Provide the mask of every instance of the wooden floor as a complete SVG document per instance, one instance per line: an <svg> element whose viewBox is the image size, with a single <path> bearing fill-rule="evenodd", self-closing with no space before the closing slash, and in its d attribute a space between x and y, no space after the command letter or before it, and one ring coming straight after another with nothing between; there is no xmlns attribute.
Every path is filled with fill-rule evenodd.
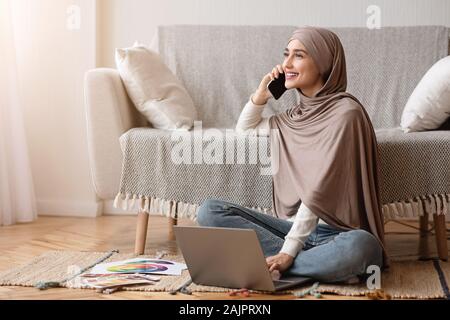
<svg viewBox="0 0 450 320"><path fill-rule="evenodd" d="M135 216L104 216L97 218L41 217L33 223L21 224L5 227L0 227L0 271L28 262L32 258L49 250L73 250L106 251L113 249L119 249L122 253L133 252L136 221ZM190 295L181 294L171 295L167 293L119 292L109 295L97 293L92 290L83 290L59 288L40 291L34 288L16 287L0 287L0 299L242 299L242 297L231 297L223 293L194 293ZM386 236L388 249L392 257L404 259L417 259L419 244L419 237L417 231L413 228L389 221L386 225ZM153 254L157 251L164 250L174 254L179 253L173 235L169 233L169 219L164 217L150 216L146 254ZM250 299L292 299L296 297L289 295L280 295L279 296L252 294ZM427 242L429 247L429 254L435 255L434 237L430 237ZM323 295L324 299L346 299L350 298L334 295ZM180 219L178 225L192 225L196 222L185 219ZM417 226L417 222L411 221L407 223ZM365 297L356 297L355 299L362 299Z"/></svg>

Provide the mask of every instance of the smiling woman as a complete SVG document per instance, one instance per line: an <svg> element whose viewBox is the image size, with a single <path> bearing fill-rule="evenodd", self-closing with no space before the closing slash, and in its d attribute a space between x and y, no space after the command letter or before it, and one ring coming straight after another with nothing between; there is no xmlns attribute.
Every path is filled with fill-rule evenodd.
<svg viewBox="0 0 450 320"><path fill-rule="evenodd" d="M269 215L218 199L208 199L199 208L197 220L200 225L215 227L253 228L258 235L270 271L286 272L290 275L310 277L325 282L352 282L364 278L370 265L380 268L388 265L387 255L384 249L384 234L378 180L378 160L376 136L369 117L357 98L346 92L347 80L344 50L337 35L326 29L306 26L294 31L284 52L284 61L264 77L258 88L244 108L236 126L236 130L263 129L270 134L271 157L278 165L278 170L272 174L272 198L274 217ZM265 118L261 117L262 109L271 95L267 91L267 84L282 72L286 73L285 88L297 90L300 96L300 104L283 112Z"/></svg>
<svg viewBox="0 0 450 320"><path fill-rule="evenodd" d="M282 68L286 75L286 80L285 85L287 89L295 88L302 92L306 96L310 97L322 87L324 83L323 77L320 72L314 60L307 52L303 44L298 39L293 39L288 45L284 52L284 61L282 65Z"/></svg>

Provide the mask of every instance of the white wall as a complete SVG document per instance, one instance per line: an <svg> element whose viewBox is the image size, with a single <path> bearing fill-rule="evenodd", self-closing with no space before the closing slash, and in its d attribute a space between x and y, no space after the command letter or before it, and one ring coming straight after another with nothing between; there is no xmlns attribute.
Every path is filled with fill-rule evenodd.
<svg viewBox="0 0 450 320"><path fill-rule="evenodd" d="M367 17L366 8L373 3L381 8L381 26L436 24L450 26L450 0L279 0L60 0L14 0L16 22L19 26L16 45L19 51L19 76L22 81L22 89L26 129L38 202L39 214L95 216L102 210L102 204L98 203L92 186L88 159L83 99L83 76L85 71L96 66L114 67L114 48L132 45L135 39L149 44L158 24L177 24L314 25L329 27L336 26L365 26ZM80 28L72 31L67 28L68 8L73 3L81 8Z"/></svg>
<svg viewBox="0 0 450 320"><path fill-rule="evenodd" d="M31 160L33 176L38 204L38 214L43 215L64 215L95 216L102 209L97 202L91 181L88 161L86 131L83 98L83 79L85 70L95 67L96 50L95 46L96 14L96 2L91 0L13 0L16 43L18 54L18 72L23 102L26 131ZM77 29L75 12L66 12L70 5L78 5L80 10L80 23ZM67 26L70 21L75 29L71 30Z"/></svg>
<svg viewBox="0 0 450 320"><path fill-rule="evenodd" d="M381 10L381 26L420 25L445 25L450 27L450 0L281 0L275 1L269 0L148 0L99 0L102 5L102 17L101 26L104 31L101 37L101 52L99 52L99 64L103 66L114 66L113 52L115 47L131 46L136 39L149 44L158 24L207 24L272 25L314 25L327 27L354 26L365 27L368 15L365 11L369 5L378 5Z"/></svg>

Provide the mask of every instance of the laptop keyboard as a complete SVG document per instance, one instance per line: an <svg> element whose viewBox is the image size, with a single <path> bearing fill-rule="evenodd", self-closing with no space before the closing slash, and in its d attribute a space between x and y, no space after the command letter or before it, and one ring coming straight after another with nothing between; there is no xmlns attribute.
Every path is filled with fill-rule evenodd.
<svg viewBox="0 0 450 320"><path fill-rule="evenodd" d="M278 284L283 284L290 283L293 281L285 280L273 280L273 282L275 285Z"/></svg>

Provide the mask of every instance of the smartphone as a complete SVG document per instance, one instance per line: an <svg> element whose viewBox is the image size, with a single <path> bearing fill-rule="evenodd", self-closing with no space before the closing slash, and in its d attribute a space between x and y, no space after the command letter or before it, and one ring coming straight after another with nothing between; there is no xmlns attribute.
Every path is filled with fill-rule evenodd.
<svg viewBox="0 0 450 320"><path fill-rule="evenodd" d="M284 73L280 73L278 78L276 78L270 82L267 86L268 90L269 90L274 98L274 99L278 100L284 93L284 92L288 90L285 86L285 75Z"/></svg>

